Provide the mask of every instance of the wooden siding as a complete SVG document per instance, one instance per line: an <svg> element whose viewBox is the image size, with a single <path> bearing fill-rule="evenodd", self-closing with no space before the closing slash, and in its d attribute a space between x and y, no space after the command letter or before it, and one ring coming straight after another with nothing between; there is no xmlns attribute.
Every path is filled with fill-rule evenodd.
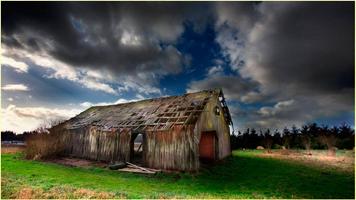
<svg viewBox="0 0 356 200"><path fill-rule="evenodd" d="M168 131L146 131L146 138L147 144L145 145L146 149L144 149L144 158L146 166L151 168L168 169L172 169L188 171L194 171L199 168L198 143L199 143L194 136L195 136L194 130L194 126L181 126L177 125Z"/></svg>
<svg viewBox="0 0 356 200"><path fill-rule="evenodd" d="M63 132L63 138L65 141L65 154L87 159L105 161L130 161L130 146L131 132L129 129L106 131L99 130L95 127L86 127L84 128L67 130Z"/></svg>

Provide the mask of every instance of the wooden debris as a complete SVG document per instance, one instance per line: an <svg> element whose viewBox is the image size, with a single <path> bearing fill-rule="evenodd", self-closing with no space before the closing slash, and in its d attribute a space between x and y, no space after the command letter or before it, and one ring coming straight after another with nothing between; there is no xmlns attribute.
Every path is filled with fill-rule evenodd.
<svg viewBox="0 0 356 200"><path fill-rule="evenodd" d="M133 164L129 162L125 162L129 165L128 166L139 169L145 171L150 172L154 172L152 171L151 171L143 167L138 166Z"/></svg>
<svg viewBox="0 0 356 200"><path fill-rule="evenodd" d="M153 172L158 172L156 173L161 172L162 172L162 170L150 168L145 168Z"/></svg>
<svg viewBox="0 0 356 200"><path fill-rule="evenodd" d="M127 168L129 167L126 168L118 169L118 171L127 172L137 173L148 174L156 174L156 172L147 171L141 170L137 168Z"/></svg>

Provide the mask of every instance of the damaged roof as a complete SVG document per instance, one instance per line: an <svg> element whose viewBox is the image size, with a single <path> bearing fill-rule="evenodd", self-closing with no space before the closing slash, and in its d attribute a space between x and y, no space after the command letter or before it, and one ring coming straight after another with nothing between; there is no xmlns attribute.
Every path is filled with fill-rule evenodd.
<svg viewBox="0 0 356 200"><path fill-rule="evenodd" d="M88 109L64 123L67 129L76 129L90 125L95 126L103 130L111 130L121 128L129 128L136 132L147 128L151 130L168 130L175 125L186 125L195 123L200 115L204 110L207 103L213 95L220 95L222 104L226 108L223 113L226 113L227 122L231 124L231 118L222 93L221 89L216 89L212 90L207 90L194 93L190 93L179 96L174 96L158 98L120 104L104 106L95 106Z"/></svg>

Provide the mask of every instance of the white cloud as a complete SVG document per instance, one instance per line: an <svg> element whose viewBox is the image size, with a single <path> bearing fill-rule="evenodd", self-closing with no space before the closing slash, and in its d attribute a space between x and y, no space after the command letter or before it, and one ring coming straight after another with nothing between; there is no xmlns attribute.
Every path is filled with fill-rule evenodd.
<svg viewBox="0 0 356 200"><path fill-rule="evenodd" d="M138 101L142 99L133 99L129 100L121 98L119 99L112 104L121 104L125 103Z"/></svg>
<svg viewBox="0 0 356 200"><path fill-rule="evenodd" d="M144 97L140 95L137 95L135 99L128 99L120 98L114 102L98 102L100 103L84 102L79 105L85 108L88 108L94 106L103 106L110 105L121 104L131 102L139 101L144 99Z"/></svg>
<svg viewBox="0 0 356 200"><path fill-rule="evenodd" d="M8 101L12 102L13 101L13 97L12 99L11 97L7 99Z"/></svg>
<svg viewBox="0 0 356 200"><path fill-rule="evenodd" d="M153 80L155 78L155 74L150 74L138 73L136 77L130 76L123 77L119 87L118 86L118 91L121 92L134 91L138 93L147 95L152 94L161 94L161 90L157 87L154 86L156 82L152 82L151 79Z"/></svg>
<svg viewBox="0 0 356 200"><path fill-rule="evenodd" d="M84 102L80 104L80 106L85 107L89 107L93 106L93 104L89 102Z"/></svg>
<svg viewBox="0 0 356 200"><path fill-rule="evenodd" d="M2 90L9 91L28 91L29 89L26 85L22 84L8 84L4 86L3 85Z"/></svg>
<svg viewBox="0 0 356 200"><path fill-rule="evenodd" d="M264 107L260 108L259 113L264 116L272 116L278 114L280 112L285 111L291 106L294 104L294 100L292 99L293 100L288 100L279 102L277 103L272 107Z"/></svg>
<svg viewBox="0 0 356 200"><path fill-rule="evenodd" d="M6 48L3 50L7 56L12 56L31 62L40 67L48 70L44 72L46 78L64 79L72 81L81 85L81 86L92 90L105 92L105 93L117 95L121 92L125 92L132 91L146 95L151 94L161 94L161 90L155 86L160 75L153 73L137 73L134 75L130 75L115 77L108 71L104 69L99 70L95 70L88 68L82 68L71 66L52 57L46 54L37 54L29 52L25 50ZM111 84L118 84L121 85L117 88L112 87ZM168 58L173 60L176 58Z"/></svg>
<svg viewBox="0 0 356 200"><path fill-rule="evenodd" d="M24 60L28 60L39 66L50 70L44 76L48 78L62 79L66 79L77 83L81 85L86 88L98 91L102 91L111 94L118 94L109 84L103 82L108 80L112 80L112 77L108 76L106 73L98 71L83 69L76 69L46 54L37 54L25 51L26 50L13 49L5 48L4 52L9 55L20 57Z"/></svg>
<svg viewBox="0 0 356 200"><path fill-rule="evenodd" d="M15 69L15 71L19 72L20 73L28 72L28 65L26 63L19 61L17 61L12 58L6 57L7 56L2 56L1 61L2 59L1 63L2 65L11 67Z"/></svg>
<svg viewBox="0 0 356 200"><path fill-rule="evenodd" d="M49 78L66 79L73 81L74 81L78 80L76 71L70 66L56 59L45 53L38 53L32 52L22 49L14 48L10 48L5 45L2 47L3 51L2 55L5 56L4 55L10 58L14 58L15 57L22 61L26 60L31 62L41 67L51 70L49 75L48 76Z"/></svg>
<svg viewBox="0 0 356 200"><path fill-rule="evenodd" d="M217 43L219 43L220 46L222 50L222 54L226 57L228 57L231 63L230 66L232 70L238 70L240 69L242 64L245 59L245 54L244 43L240 36L240 34L238 34L238 30L234 28L223 26L218 28L217 32L218 32L216 39Z"/></svg>
<svg viewBox="0 0 356 200"><path fill-rule="evenodd" d="M57 108L37 107L18 107L14 105L10 105L6 108L1 108L2 122L2 131L9 130L14 131L18 133L22 133L24 131L29 131L33 130L37 128L44 123L50 122L54 120L63 120L68 119L75 116L77 114L82 110L76 109L61 109Z"/></svg>
<svg viewBox="0 0 356 200"><path fill-rule="evenodd" d="M254 91L250 91L252 92L249 92L245 95L241 97L241 101L245 103L252 103L257 102L261 100L262 100L263 96L261 93Z"/></svg>
<svg viewBox="0 0 356 200"><path fill-rule="evenodd" d="M223 70L222 66L218 65L220 66L214 66L208 69L208 74L206 75L210 76L217 75L222 75L224 70Z"/></svg>
<svg viewBox="0 0 356 200"><path fill-rule="evenodd" d="M144 99L145 97L140 94L136 94L136 98L139 99Z"/></svg>
<svg viewBox="0 0 356 200"><path fill-rule="evenodd" d="M104 71L102 70L83 70L83 74L84 73L89 77L97 79L103 79L107 78L105 79L109 78L109 80L112 80L112 76L111 78L110 73L104 73Z"/></svg>
<svg viewBox="0 0 356 200"><path fill-rule="evenodd" d="M134 34L135 33L130 33L126 31L124 31L121 37L121 38L120 42L124 45L131 46L137 46L141 45L141 40L139 36Z"/></svg>
<svg viewBox="0 0 356 200"><path fill-rule="evenodd" d="M84 79L80 79L79 82L80 83L85 87L90 89L98 91L102 91L111 94L117 94L117 91L116 91L109 85L105 83L99 82L93 79L87 78L82 78Z"/></svg>

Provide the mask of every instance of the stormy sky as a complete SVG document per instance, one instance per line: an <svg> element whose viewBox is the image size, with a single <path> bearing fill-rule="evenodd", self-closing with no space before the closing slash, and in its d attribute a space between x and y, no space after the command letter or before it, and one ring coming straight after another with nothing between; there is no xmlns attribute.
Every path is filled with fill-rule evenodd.
<svg viewBox="0 0 356 200"><path fill-rule="evenodd" d="M103 105L171 95L177 95L207 89L221 87L226 96L236 129L255 128L281 128L294 125L299 126L305 123L314 122L331 126L345 122L354 127L354 65L355 61L354 43L354 2L168 2L25 2L2 2L1 25L1 96L2 130L12 130L18 132L35 129L39 125L55 119L66 119L94 105Z"/></svg>

